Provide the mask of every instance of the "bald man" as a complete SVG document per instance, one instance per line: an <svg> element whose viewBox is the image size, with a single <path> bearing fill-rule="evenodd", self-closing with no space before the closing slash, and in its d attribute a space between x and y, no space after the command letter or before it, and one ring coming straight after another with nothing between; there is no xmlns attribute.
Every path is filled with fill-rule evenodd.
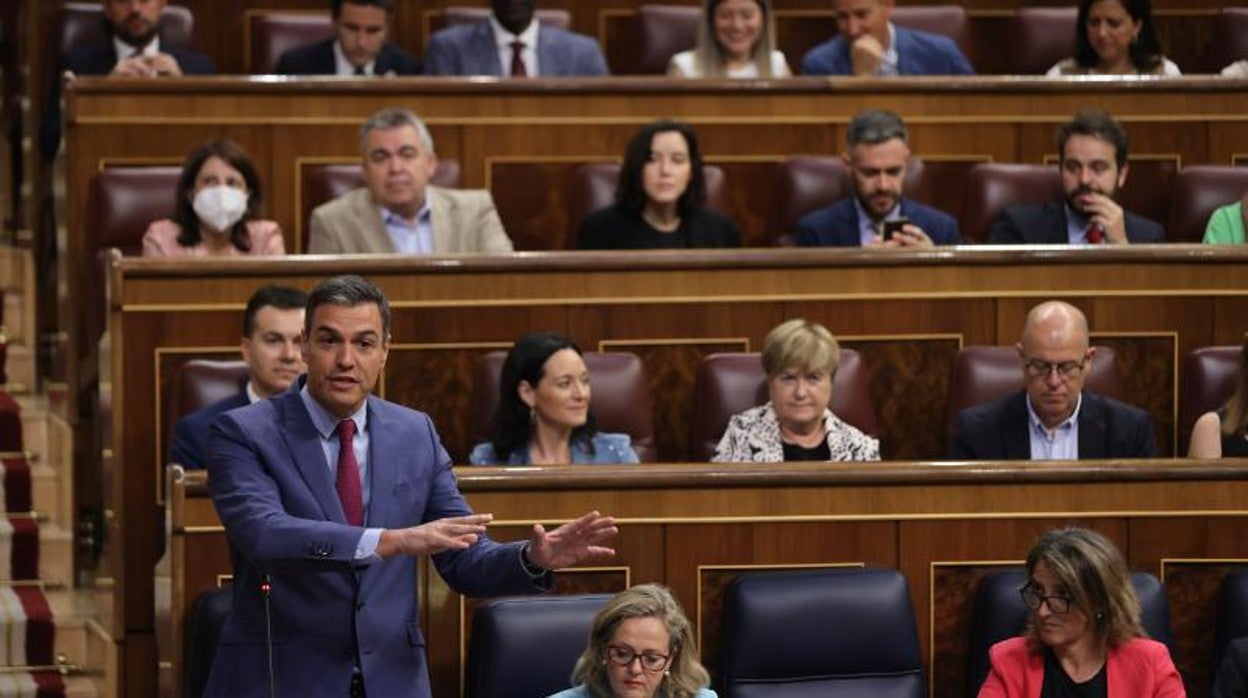
<svg viewBox="0 0 1248 698"><path fill-rule="evenodd" d="M1096 350L1089 346L1087 319L1081 311L1066 302L1048 301L1030 309L1017 347L1025 388L998 401L969 408L959 413L949 456L955 460L1064 460L1157 457L1157 446L1152 422L1145 411L1083 390L1087 370Z"/></svg>

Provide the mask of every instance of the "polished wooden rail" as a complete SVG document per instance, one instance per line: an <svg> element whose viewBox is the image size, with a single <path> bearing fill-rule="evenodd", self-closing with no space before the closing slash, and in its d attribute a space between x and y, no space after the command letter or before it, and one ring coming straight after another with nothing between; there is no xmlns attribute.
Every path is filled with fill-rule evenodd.
<svg viewBox="0 0 1248 698"><path fill-rule="evenodd" d="M492 536L505 540L521 537L534 522L552 524L596 508L621 519L615 560L558 574L557 593L619 590L631 584L658 580L672 588L695 623L707 666L717 670L720 610L724 591L733 578L750 571L842 565L882 566L901 570L908 578L933 697L963 696L969 627L976 583L986 572L1018 564L1038 534L1053 527L1075 523L1102 530L1120 546L1133 569L1155 574L1165 582L1175 636L1174 655L1192 696L1208 696L1211 646L1218 582L1231 569L1248 565L1244 496L1248 494L1248 463L1163 461L1060 463L929 463L742 465L671 464L630 467L464 468L458 471L460 486L476 510L495 514ZM203 471L176 478L172 491L172 569L171 638L180 638L182 618L196 594L221 582L230 569L223 533L208 496ZM427 568L421 578L424 624L436 695L458 695L474 602L461 599Z"/></svg>

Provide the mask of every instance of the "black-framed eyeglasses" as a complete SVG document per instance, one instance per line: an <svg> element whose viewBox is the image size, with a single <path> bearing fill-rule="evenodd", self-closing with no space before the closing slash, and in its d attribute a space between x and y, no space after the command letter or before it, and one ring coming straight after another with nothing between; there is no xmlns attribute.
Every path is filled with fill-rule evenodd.
<svg viewBox="0 0 1248 698"><path fill-rule="evenodd" d="M1028 375L1033 378L1046 377L1055 371L1061 379L1068 380L1076 378L1083 372L1087 360L1059 362L1049 362L1038 359L1024 359L1024 368Z"/></svg>
<svg viewBox="0 0 1248 698"><path fill-rule="evenodd" d="M637 652L630 647L615 645L607 645L607 657L611 662L620 666L630 666L635 660L639 660L641 666L645 671L658 672L665 670L670 660L670 656L651 651L643 652Z"/></svg>
<svg viewBox="0 0 1248 698"><path fill-rule="evenodd" d="M1019 589L1020 596L1025 605L1032 611L1038 611L1042 603L1047 605L1050 612L1054 614L1064 614L1069 612L1072 601L1070 597L1063 595L1041 595L1033 586L1029 584Z"/></svg>

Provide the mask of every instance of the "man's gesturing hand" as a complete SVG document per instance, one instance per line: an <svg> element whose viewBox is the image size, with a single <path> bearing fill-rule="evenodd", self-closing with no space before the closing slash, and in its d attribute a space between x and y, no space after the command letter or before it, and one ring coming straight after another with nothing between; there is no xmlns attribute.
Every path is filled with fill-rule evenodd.
<svg viewBox="0 0 1248 698"><path fill-rule="evenodd" d="M415 556L420 555L430 555L449 550L459 550L466 549L478 540L479 536L485 533L486 526L493 518L492 514L475 514L467 516L441 519L417 526L401 529L383 529L377 544L376 553L379 557L387 558L399 555Z"/></svg>
<svg viewBox="0 0 1248 698"><path fill-rule="evenodd" d="M548 532L539 524L534 525L527 552L529 563L547 570L556 570L589 561L614 556L615 549L599 545L617 534L618 530L612 517L602 516L598 511L592 511L579 518Z"/></svg>

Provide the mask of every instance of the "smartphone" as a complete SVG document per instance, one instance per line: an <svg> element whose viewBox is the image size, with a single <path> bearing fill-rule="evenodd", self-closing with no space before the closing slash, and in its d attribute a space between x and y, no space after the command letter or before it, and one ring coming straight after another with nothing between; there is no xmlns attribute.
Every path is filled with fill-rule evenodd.
<svg viewBox="0 0 1248 698"><path fill-rule="evenodd" d="M883 240L888 241L904 226L910 223L910 219L905 217L884 221L883 232Z"/></svg>

